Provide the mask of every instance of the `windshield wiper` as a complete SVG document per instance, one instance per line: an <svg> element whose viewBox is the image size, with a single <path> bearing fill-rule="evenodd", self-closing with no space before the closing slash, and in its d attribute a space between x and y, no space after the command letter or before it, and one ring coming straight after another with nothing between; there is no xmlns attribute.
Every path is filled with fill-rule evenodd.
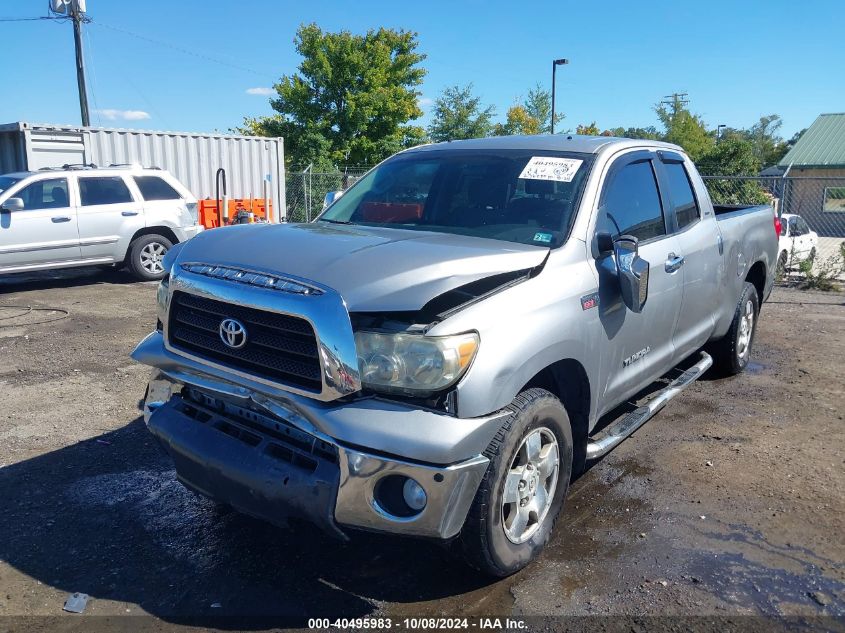
<svg viewBox="0 0 845 633"><path fill-rule="evenodd" d="M354 223L350 221L348 221L336 220L324 218L322 218L316 221L318 221L332 223L334 224L351 225Z"/></svg>

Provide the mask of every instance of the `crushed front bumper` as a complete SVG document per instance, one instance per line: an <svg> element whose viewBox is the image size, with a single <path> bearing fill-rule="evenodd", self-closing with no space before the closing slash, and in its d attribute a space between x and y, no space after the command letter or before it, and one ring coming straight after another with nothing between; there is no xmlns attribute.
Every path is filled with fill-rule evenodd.
<svg viewBox="0 0 845 633"><path fill-rule="evenodd" d="M292 411L269 400L236 389L226 393L208 387L199 377L193 382L178 379L156 369L148 386L143 415L150 431L160 440L173 459L178 477L186 486L241 511L281 525L290 517L304 518L333 534L344 537L343 526L410 535L447 539L459 533L489 460L481 454L450 465L430 465L348 446L312 428L305 429ZM399 475L413 479L425 490L427 502L422 511L411 516L396 516L379 503L377 487L382 478Z"/></svg>

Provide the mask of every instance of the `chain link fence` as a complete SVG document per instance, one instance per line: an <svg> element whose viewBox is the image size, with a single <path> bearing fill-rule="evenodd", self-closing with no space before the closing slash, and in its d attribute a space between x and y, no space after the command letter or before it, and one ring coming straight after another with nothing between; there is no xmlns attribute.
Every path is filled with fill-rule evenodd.
<svg viewBox="0 0 845 633"><path fill-rule="evenodd" d="M288 222L310 222L322 211L324 198L328 192L345 190L370 169L366 167L353 167L333 172L314 172L310 167L299 172L289 171L286 175L286 218Z"/></svg>
<svg viewBox="0 0 845 633"><path fill-rule="evenodd" d="M845 262L842 245L845 241L845 177L717 176L704 176L704 180L714 204L773 204L779 216L787 216L780 243L779 258L781 265L785 262L787 275L800 268L801 261L810 263L804 273L828 274L845 280ZM788 217L799 215L802 221Z"/></svg>

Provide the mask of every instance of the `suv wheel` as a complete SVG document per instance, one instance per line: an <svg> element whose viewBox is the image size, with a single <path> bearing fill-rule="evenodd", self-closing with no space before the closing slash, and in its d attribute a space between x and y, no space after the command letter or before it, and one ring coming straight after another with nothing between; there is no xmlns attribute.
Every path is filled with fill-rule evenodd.
<svg viewBox="0 0 845 633"><path fill-rule="evenodd" d="M163 279L165 273L162 263L163 257L172 246L172 242L163 236L154 234L139 237L130 244L128 266L133 275L141 280L148 281Z"/></svg>
<svg viewBox="0 0 845 633"><path fill-rule="evenodd" d="M510 405L511 414L483 454L491 460L460 535L460 543L464 556L471 565L488 574L501 577L515 573L537 557L549 539L568 490L571 475L573 455L571 426L566 410L558 399L544 389L532 388L518 395Z"/></svg>

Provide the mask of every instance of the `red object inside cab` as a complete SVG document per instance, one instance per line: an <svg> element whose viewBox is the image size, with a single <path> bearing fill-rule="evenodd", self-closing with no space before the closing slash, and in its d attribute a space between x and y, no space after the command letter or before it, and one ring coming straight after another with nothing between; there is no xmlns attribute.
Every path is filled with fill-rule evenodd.
<svg viewBox="0 0 845 633"><path fill-rule="evenodd" d="M399 223L413 221L421 219L423 211L423 205L415 203L396 203L374 202L364 202L361 206L361 216L363 221L382 223Z"/></svg>

